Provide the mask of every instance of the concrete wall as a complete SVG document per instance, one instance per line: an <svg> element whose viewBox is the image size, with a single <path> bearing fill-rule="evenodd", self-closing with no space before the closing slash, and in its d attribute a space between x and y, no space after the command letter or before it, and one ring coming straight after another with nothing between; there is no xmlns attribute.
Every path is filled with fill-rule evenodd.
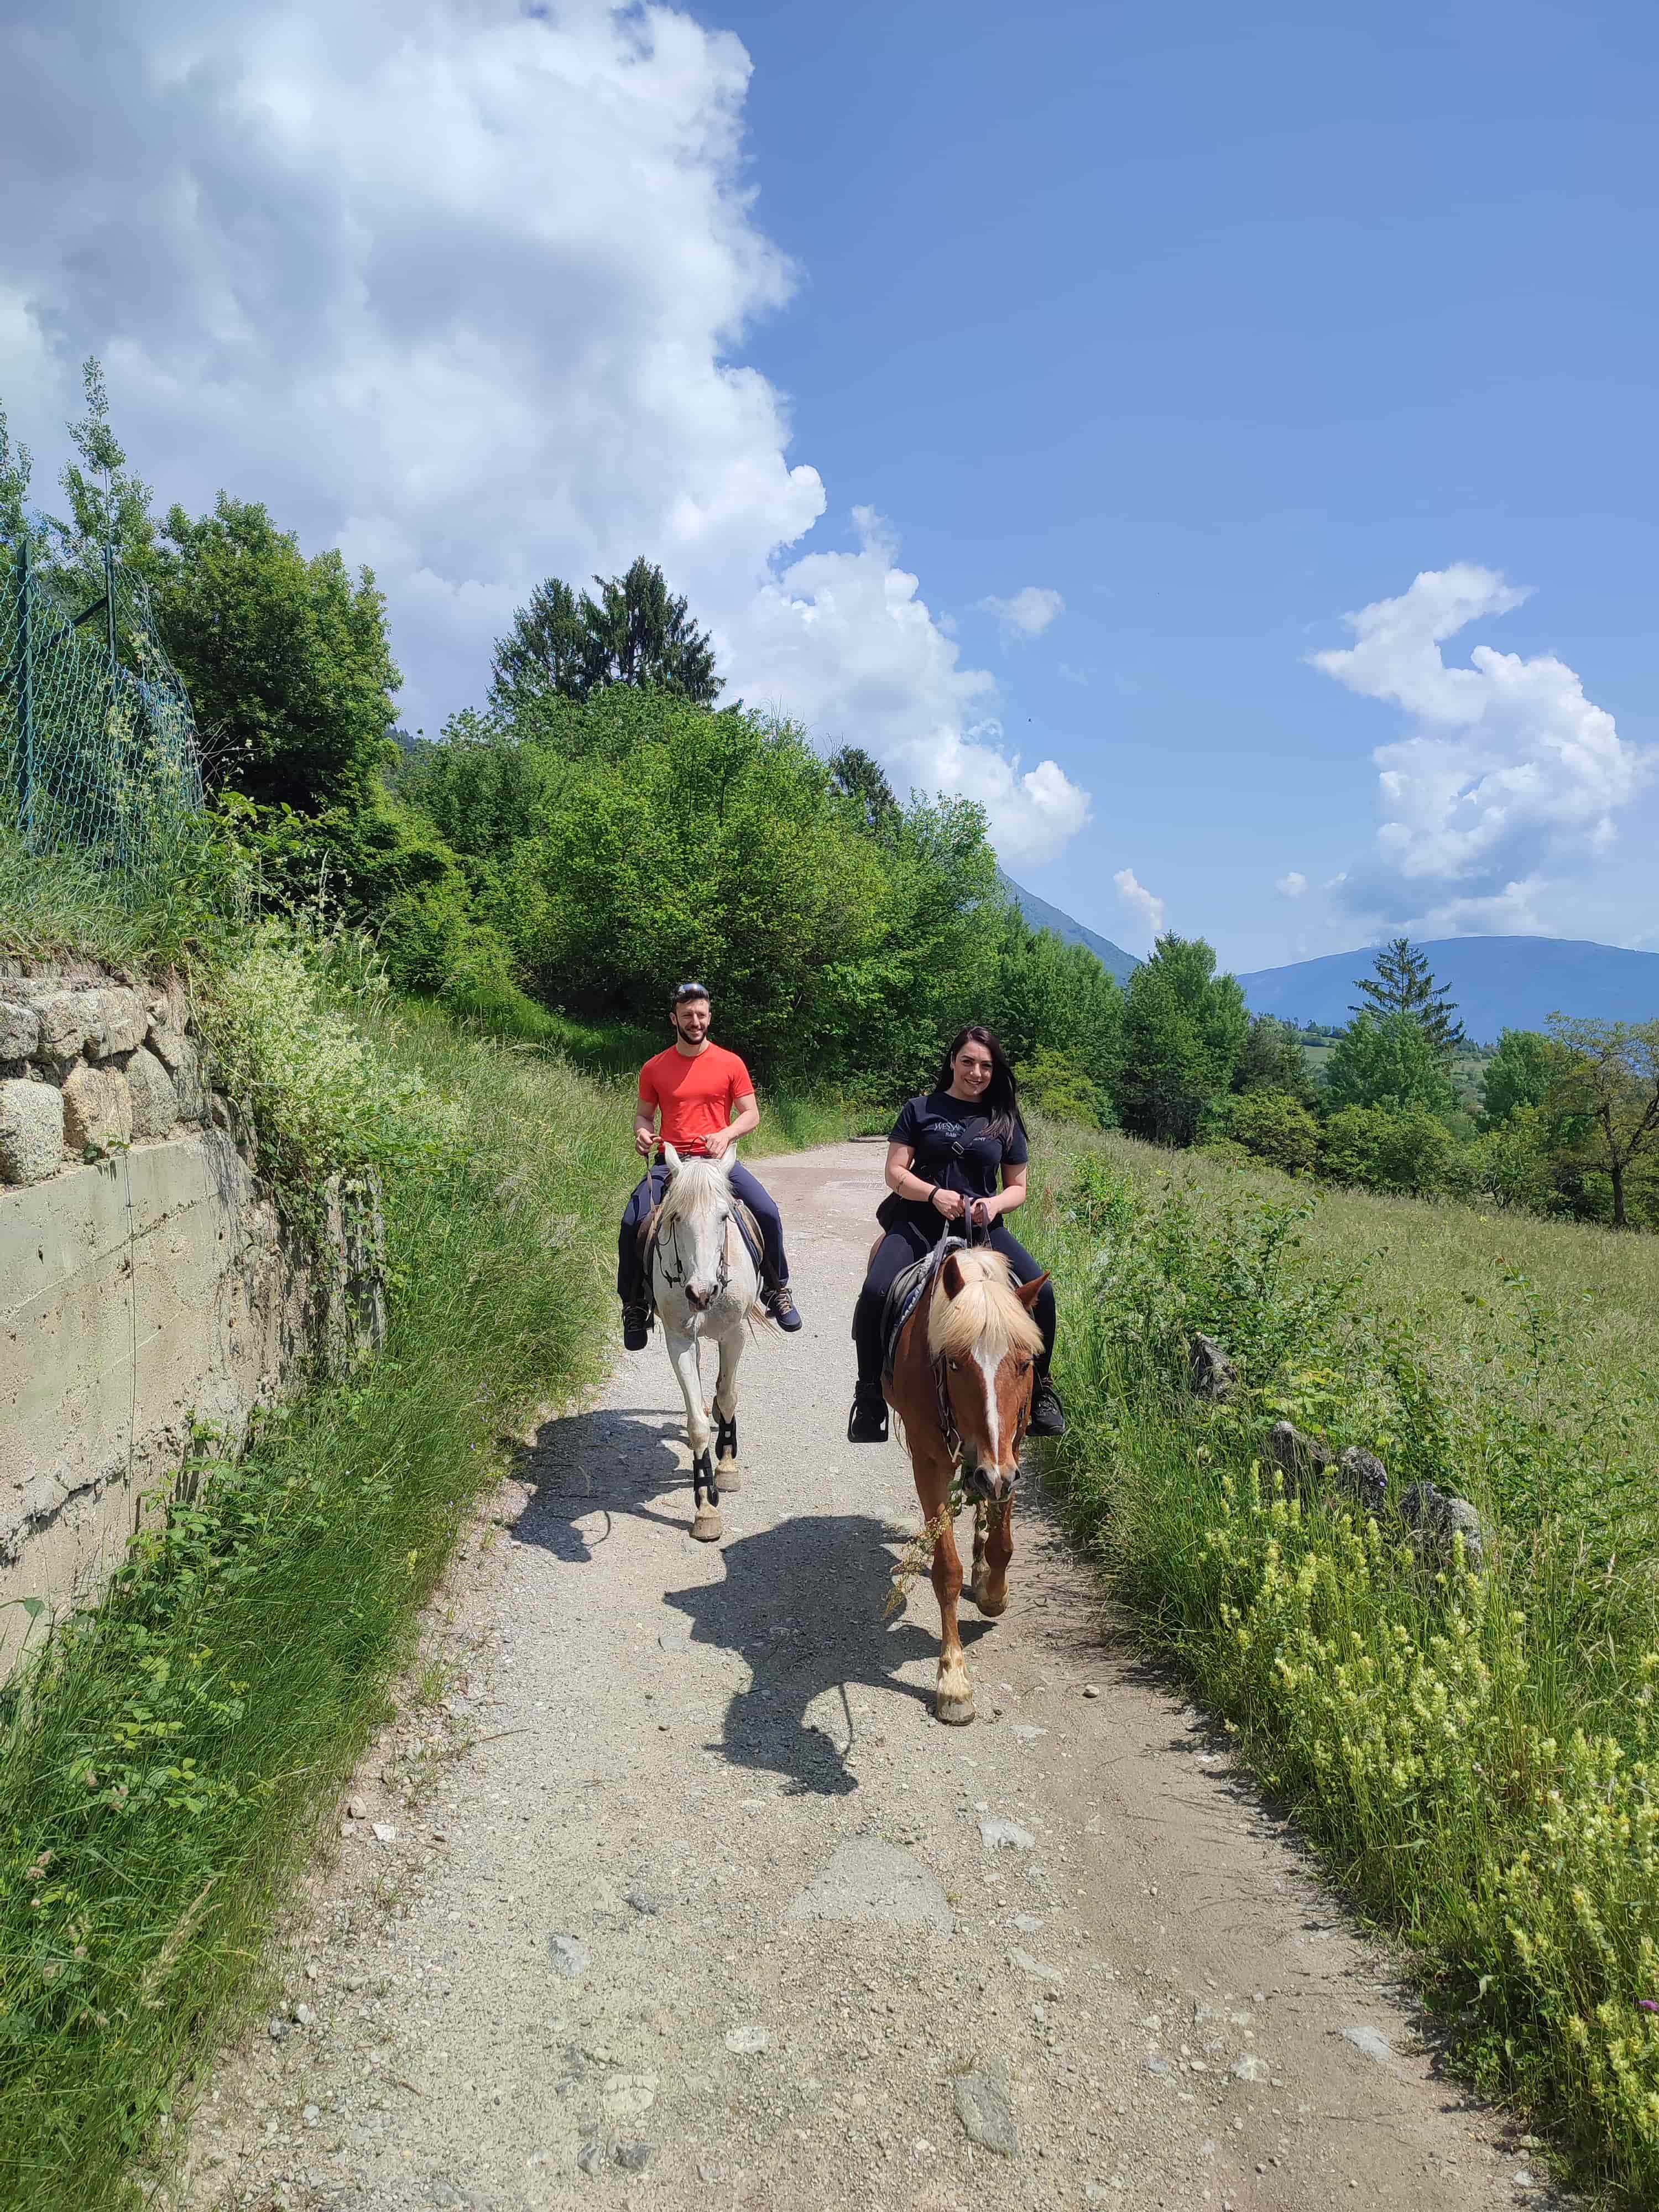
<svg viewBox="0 0 1659 2212"><path fill-rule="evenodd" d="M134 1529L145 1494L160 1487L177 1466L192 1415L241 1436L250 1413L301 1366L317 1333L313 1283L269 1200L228 1134L212 1127L126 1149L96 1164L64 1167L33 1186L0 1190L0 1599L39 1595L54 1607L94 1595ZM15 1658L27 1617L18 1607L0 1614L0 1673Z"/></svg>

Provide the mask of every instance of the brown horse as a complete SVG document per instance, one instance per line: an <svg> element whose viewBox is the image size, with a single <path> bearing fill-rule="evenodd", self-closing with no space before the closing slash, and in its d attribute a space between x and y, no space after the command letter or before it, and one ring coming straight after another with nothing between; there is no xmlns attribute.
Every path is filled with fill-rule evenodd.
<svg viewBox="0 0 1659 2212"><path fill-rule="evenodd" d="M959 1468L963 1490L975 1505L971 1595L982 1614L994 1618L1006 1609L1013 1494L1032 1397L1034 1362L1042 1340L1030 1310L1048 1277L1017 1287L1001 1255L983 1249L948 1252L900 1334L885 1395L901 1425L927 1525L936 1529L931 1577L942 1616L935 1714L946 1723L964 1724L975 1717L974 1699L956 1618L963 1578L949 1504Z"/></svg>

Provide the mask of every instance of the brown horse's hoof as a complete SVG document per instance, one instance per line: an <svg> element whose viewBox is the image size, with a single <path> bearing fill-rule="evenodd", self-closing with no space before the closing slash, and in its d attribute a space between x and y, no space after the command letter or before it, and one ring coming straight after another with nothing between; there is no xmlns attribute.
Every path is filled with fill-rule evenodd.
<svg viewBox="0 0 1659 2212"><path fill-rule="evenodd" d="M981 1596L978 1589L973 1589L969 1593L975 1604L982 1615L989 1620L998 1618L1006 1611L1009 1601L1008 1592L1005 1589L1000 1597Z"/></svg>
<svg viewBox="0 0 1659 2212"><path fill-rule="evenodd" d="M696 1510L690 1532L695 1540L704 1542L714 1542L720 1540L723 1532L722 1518L719 1510L705 1506Z"/></svg>
<svg viewBox="0 0 1659 2212"><path fill-rule="evenodd" d="M975 1719L975 1709L973 1693L970 1690L964 1694L947 1697L941 1692L936 1698L936 1717L942 1723L952 1726L970 1724Z"/></svg>

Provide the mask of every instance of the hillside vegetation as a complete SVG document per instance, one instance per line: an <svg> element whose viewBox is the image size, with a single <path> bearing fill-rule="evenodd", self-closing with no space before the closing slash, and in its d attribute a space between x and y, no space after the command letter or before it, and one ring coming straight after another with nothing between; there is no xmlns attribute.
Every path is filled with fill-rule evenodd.
<svg viewBox="0 0 1659 2212"><path fill-rule="evenodd" d="M1058 1359L1072 1429L1048 1459L1074 1523L1157 1647L1182 1667L1359 1901L1414 1945L1455 2051L1488 2087L1516 2094L1573 2148L1583 2172L1633 2208L1659 2198L1659 1376L1652 1356L1659 1243L1595 1229L1352 1194L1316 1195L1285 1178L1050 1129L1033 1243L1060 1275L1064 1318ZM1357 1444L1385 1462L1393 1498L1421 1481L1474 1500L1489 1531L1485 1571L1418 1550L1393 1505L1372 1516L1327 1482L1287 1486L1267 1445L1269 1426L1285 1418L1334 1450ZM1198 1332L1218 1337L1238 1365L1242 1387L1220 1406L1194 1392L1191 1356Z"/></svg>

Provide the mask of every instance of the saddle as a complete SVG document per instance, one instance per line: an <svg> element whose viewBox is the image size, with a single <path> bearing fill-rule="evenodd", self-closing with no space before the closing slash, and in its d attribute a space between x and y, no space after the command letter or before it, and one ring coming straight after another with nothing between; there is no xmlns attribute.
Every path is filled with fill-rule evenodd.
<svg viewBox="0 0 1659 2212"><path fill-rule="evenodd" d="M884 1378L890 1381L894 1373L898 1341L903 1328L916 1310L939 1268L950 1254L970 1249L965 1239L947 1236L897 1276L890 1287L884 1304L882 1322Z"/></svg>

